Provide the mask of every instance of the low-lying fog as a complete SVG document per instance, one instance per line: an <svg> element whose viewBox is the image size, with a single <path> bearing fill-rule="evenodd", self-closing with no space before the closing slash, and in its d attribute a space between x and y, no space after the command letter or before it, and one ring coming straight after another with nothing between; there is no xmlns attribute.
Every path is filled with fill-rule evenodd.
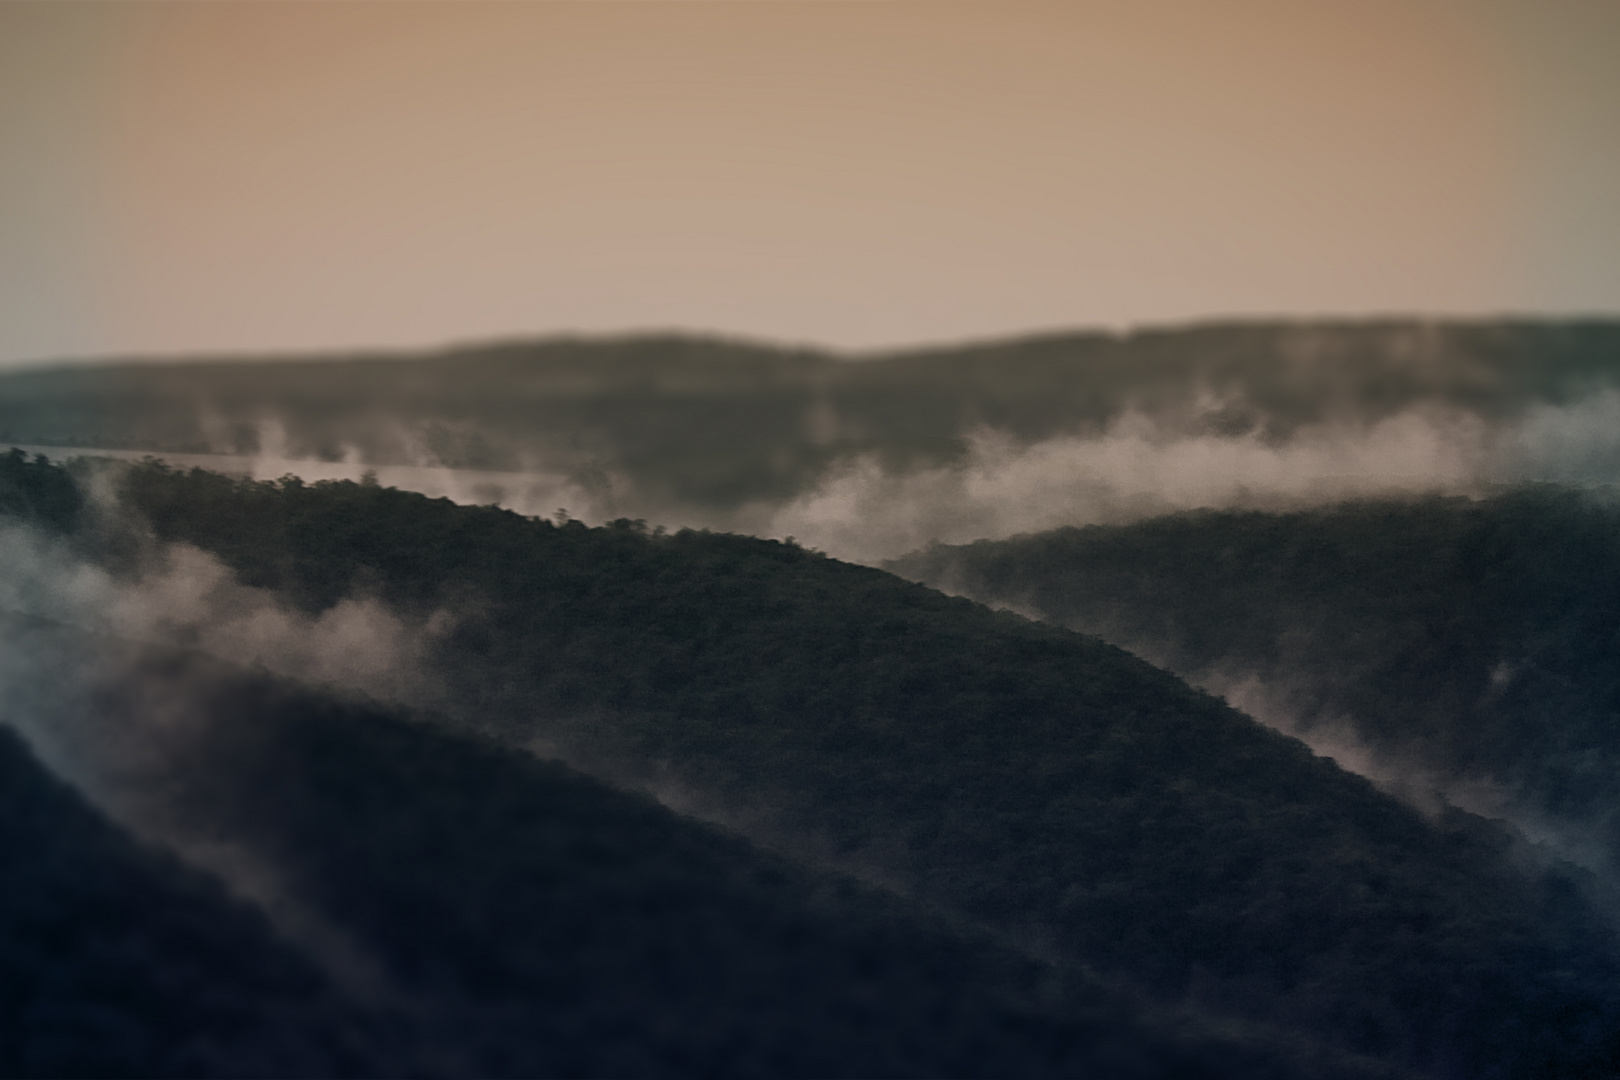
<svg viewBox="0 0 1620 1080"><path fill-rule="evenodd" d="M497 471L447 467L426 456L415 464L367 464L353 448L338 461L286 456L270 423L260 442L273 451L258 455L161 454L170 464L271 479L293 474L307 481L360 480L369 473L383 484L467 504L496 504L526 515L550 517L560 510L591 525L626 516L672 527L709 528L796 540L849 561L874 563L938 541L955 544L1071 525L1123 522L1193 508L1282 508L1315 505L1361 496L1426 493L1479 494L1493 485L1530 481L1588 484L1620 482L1620 392L1605 388L1569 405L1534 405L1512 420L1490 420L1461 408L1416 407L1368 424L1345 420L1298 426L1283 436L1266 436L1264 424L1238 434L1211 433L1205 420L1222 406L1210 401L1202 413L1168 419L1130 411L1099 432L1023 443L996 429L982 428L966 438L966 452L955 462L908 467L886 464L878 453L840 457L790 497L715 507L648 494L641 478L623 467L596 467L589 482L565 471ZM82 454L140 460L147 452L79 447L24 446L58 461Z"/></svg>

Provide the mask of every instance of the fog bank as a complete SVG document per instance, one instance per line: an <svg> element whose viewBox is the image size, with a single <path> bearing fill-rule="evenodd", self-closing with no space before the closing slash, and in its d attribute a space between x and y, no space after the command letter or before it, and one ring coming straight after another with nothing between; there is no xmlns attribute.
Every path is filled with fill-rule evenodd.
<svg viewBox="0 0 1620 1080"><path fill-rule="evenodd" d="M1191 434L1136 412L1121 418L1096 437L1063 437L1023 446L988 430L974 437L964 463L905 472L887 469L873 456L845 461L812 491L780 506L754 507L740 522L767 536L795 536L799 541L852 561L878 562L936 542L962 543L1074 525L1122 523L1183 510L1243 508L1277 510L1322 505L1351 498L1429 493L1476 495L1497 484L1546 481L1582 484L1620 482L1620 393L1604 392L1568 406L1534 407L1523 419L1495 424L1462 410L1414 409L1371 424L1339 422L1303 426L1285 438L1269 438L1258 428L1237 435Z"/></svg>
<svg viewBox="0 0 1620 1080"><path fill-rule="evenodd" d="M1458 408L1416 407L1371 423L1342 420L1297 426L1285 435L1270 435L1262 423L1233 434L1209 430L1226 405L1212 398L1191 415L1124 414L1094 435L1067 435L1026 444L995 428L981 428L967 438L965 453L947 464L895 465L876 452L836 458L796 494L729 507L675 499L624 468L572 475L556 471L513 472L445 467L425 451L410 465L366 465L355 451L336 461L263 455L161 454L172 465L271 479L293 474L307 481L364 479L464 504L497 505L528 516L552 517L560 510L591 525L626 516L672 527L708 528L796 540L845 560L873 563L937 542L960 543L1074 525L1127 522L1178 511L1205 508L1290 509L1370 496L1433 493L1478 495L1493 485L1538 481L1584 484L1620 482L1620 391L1603 390L1566 405L1536 405L1516 418L1492 421ZM92 455L132 460L151 456L142 452L53 447L24 447L57 460ZM274 426L266 429L266 445L275 450Z"/></svg>

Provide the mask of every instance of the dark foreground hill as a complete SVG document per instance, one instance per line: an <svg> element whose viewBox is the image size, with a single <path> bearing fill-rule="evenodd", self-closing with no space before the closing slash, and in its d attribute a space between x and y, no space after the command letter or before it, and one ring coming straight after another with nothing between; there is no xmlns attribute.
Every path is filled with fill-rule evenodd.
<svg viewBox="0 0 1620 1080"><path fill-rule="evenodd" d="M317 966L277 937L261 914L229 896L218 883L120 831L40 766L14 732L0 726L0 976L0 1075L25 1077L198 1076L340 1076L394 1072L399 1063L382 1052L381 1029L344 997Z"/></svg>
<svg viewBox="0 0 1620 1080"><path fill-rule="evenodd" d="M619 781L653 788L783 849L883 879L958 918L1026 943L1068 968L1089 967L1145 992L1442 1076L1599 1075L1615 1066L1620 1000L1612 932L1585 908L1571 870L1519 862L1506 833L1458 811L1430 821L1291 741L1117 648L782 544L704 533L650 535L629 521L604 529L554 524L360 484L258 484L152 466L125 471L115 486L157 537L211 550L246 581L315 612L360 588L435 631L429 647L445 710L506 742L546 746ZM19 505L69 506L69 473L12 459ZM70 507L63 520L88 551L105 542L106 522Z"/></svg>
<svg viewBox="0 0 1620 1080"><path fill-rule="evenodd" d="M1245 693L1309 735L1357 740L1397 778L1403 765L1437 785L1549 829L1611 872L1620 868L1620 504L1610 491L1576 491L1544 486L1506 492L1478 501L1457 498L1353 503L1299 514L1205 513L1169 517L1127 526L1061 530L1002 542L930 549L890 564L897 573L991 603L1009 604L1057 623L1105 636L1195 680Z"/></svg>
<svg viewBox="0 0 1620 1080"><path fill-rule="evenodd" d="M11 732L0 729L0 856L8 884L1 901L0 1074L24 1076L343 1075L515 1076L985 1076L1220 1077L1376 1074L1323 1058L1250 1045L1153 1016L1133 999L1024 957L850 879L814 873L754 849L747 841L510 748L184 653L113 642L43 624L6 620L8 647L53 657L52 679L76 670L73 690L33 697L28 726L95 789L183 850L229 850L234 877L253 868L259 893L291 928L294 945L200 874L133 842L39 768ZM147 739L140 776L103 749L133 745L132 733Z"/></svg>
<svg viewBox="0 0 1620 1080"><path fill-rule="evenodd" d="M1620 324L1613 321L1389 322L1228 323L1110 333L1068 333L851 359L817 351L690 337L559 339L455 349L436 354L73 366L0 375L0 438L14 443L221 454L259 454L337 460L352 452L371 465L431 463L473 469L528 470L565 475L597 505L645 514L676 505L721 514L757 500L778 501L810 490L841 462L869 454L893 470L961 462L972 437L987 431L1021 446L1061 436L1092 436L1130 414L1178 437L1255 435L1274 443L1311 424L1369 425L1413 409L1472 417L1489 429L1542 406L1564 406L1620 387Z"/></svg>

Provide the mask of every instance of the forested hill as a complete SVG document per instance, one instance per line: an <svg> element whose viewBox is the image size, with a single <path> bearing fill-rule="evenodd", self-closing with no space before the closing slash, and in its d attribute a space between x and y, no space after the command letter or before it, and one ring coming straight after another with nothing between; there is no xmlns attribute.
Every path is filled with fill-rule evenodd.
<svg viewBox="0 0 1620 1080"><path fill-rule="evenodd" d="M735 508L754 500L782 500L811 489L837 464L868 454L893 469L956 463L969 453L969 437L990 433L1022 446L1061 436L1093 436L1127 415L1146 418L1167 434L1286 438L1305 425L1335 422L1369 425L1416 407L1474 417L1489 429L1541 406L1562 406L1620 387L1620 322L1395 322L1233 323L1110 333L1071 333L855 358L707 338L660 336L520 342L417 355L77 365L0 374L0 439L26 444L337 460L351 454L372 465L419 464L560 474L604 505Z"/></svg>
<svg viewBox="0 0 1620 1080"><path fill-rule="evenodd" d="M1358 502L1298 514L1200 513L1166 517L1126 526L1066 529L999 542L932 548L888 564L896 573L987 602L1007 604L1063 625L1103 635L1192 678L1242 695L1304 731L1332 738L1345 729L1398 777L1402 765L1465 798L1498 800L1497 810L1558 833L1620 870L1620 503L1614 491L1576 491L1539 485L1476 501L1461 498Z"/></svg>
<svg viewBox="0 0 1620 1080"><path fill-rule="evenodd" d="M136 841L104 819L63 783L45 772L13 731L0 725L0 984L0 1075L21 1077L132 1076L337 1076L393 1073L401 1063L386 1051L386 1031L344 997L317 966L277 937L262 914L229 897L219 883Z"/></svg>
<svg viewBox="0 0 1620 1080"><path fill-rule="evenodd" d="M863 871L955 916L1152 993L1442 1076L1596 1075L1616 1065L1620 988L1612 932L1585 909L1571 872L1523 866L1505 834L1463 813L1429 821L1288 739L1114 647L780 543L694 532L659 535L626 520L602 529L530 519L363 484L257 483L149 465L121 471L108 486L159 540L192 544L217 555L244 580L317 613L359 590L417 621L444 710L504 741L547 748L621 782L652 788L794 854ZM140 575L139 542L120 541L103 503L75 505L73 474L16 456L5 460L9 504L53 515L81 551L108 551L128 575Z"/></svg>
<svg viewBox="0 0 1620 1080"><path fill-rule="evenodd" d="M1 898L0 1071L9 1076L994 1076L1225 1077L1381 1074L1319 1054L1286 1053L1165 1016L1075 973L1056 972L886 894L764 854L737 836L678 817L649 799L613 791L558 764L369 704L325 695L189 653L109 641L51 625L4 620L7 648L50 656L55 678L78 664L88 673L71 687L34 694L23 726L102 795L183 850L227 851L232 882L249 870L261 896L292 928L289 941L203 876L134 843L39 768L10 731L0 730L0 858L8 886ZM136 775L120 753L134 745L145 735Z"/></svg>

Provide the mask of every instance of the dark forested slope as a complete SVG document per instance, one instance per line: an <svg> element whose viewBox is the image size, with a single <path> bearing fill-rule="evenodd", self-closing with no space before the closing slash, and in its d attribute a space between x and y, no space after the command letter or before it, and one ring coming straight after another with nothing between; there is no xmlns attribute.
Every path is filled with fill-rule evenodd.
<svg viewBox="0 0 1620 1080"><path fill-rule="evenodd" d="M1568 879L1514 865L1502 833L1462 813L1428 821L1302 747L1116 648L778 543L699 533L649 535L629 521L605 529L553 524L359 484L260 484L148 465L125 472L117 486L160 538L203 546L250 581L317 611L359 587L422 620L439 611L454 627L433 640L446 709L510 741L550 745L602 772L667 791L774 843L874 873L955 914L1168 997L1309 1032L1347 1048L1453 1076L1577 1074L1614 1064L1617 1006L1612 934L1586 913Z"/></svg>
<svg viewBox="0 0 1620 1080"><path fill-rule="evenodd" d="M1058 623L1104 635L1193 678L1228 687L1251 678L1288 722L1330 735L1343 725L1390 764L1413 764L1443 781L1489 780L1526 809L1579 833L1596 834L1620 867L1620 504L1611 492L1535 487L1480 500L1436 499L1354 503L1300 514L1204 513L1169 517L1128 526L1068 529L1002 542L930 549L890 564L897 573L989 602L1010 604Z"/></svg>
<svg viewBox="0 0 1620 1080"><path fill-rule="evenodd" d="M383 1050L382 1029L349 1003L314 964L277 937L261 914L229 897L217 883L120 831L41 767L14 732L0 728L0 1075L37 1077L182 1076L328 1076L393 1074L401 1063Z"/></svg>
<svg viewBox="0 0 1620 1080"><path fill-rule="evenodd" d="M87 709L63 705L29 723L80 771L180 847L224 846L274 880L274 907L324 927L324 935L299 934L299 947L342 969L361 1004L344 1005L308 965L190 872L134 848L33 766L10 733L0 732L7 891L0 913L0 941L7 943L4 1075L281 1075L616 1076L973 1076L1242 1077L1379 1074L1299 1050L1284 1053L1154 1017L1132 999L1026 958L878 891L762 853L740 837L678 817L646 797L616 792L557 763L366 703L339 699L190 653L111 642L44 624L6 625L10 647L95 656ZM98 735L149 735L138 786ZM329 1013L352 1018L347 1059L303 1031Z"/></svg>

